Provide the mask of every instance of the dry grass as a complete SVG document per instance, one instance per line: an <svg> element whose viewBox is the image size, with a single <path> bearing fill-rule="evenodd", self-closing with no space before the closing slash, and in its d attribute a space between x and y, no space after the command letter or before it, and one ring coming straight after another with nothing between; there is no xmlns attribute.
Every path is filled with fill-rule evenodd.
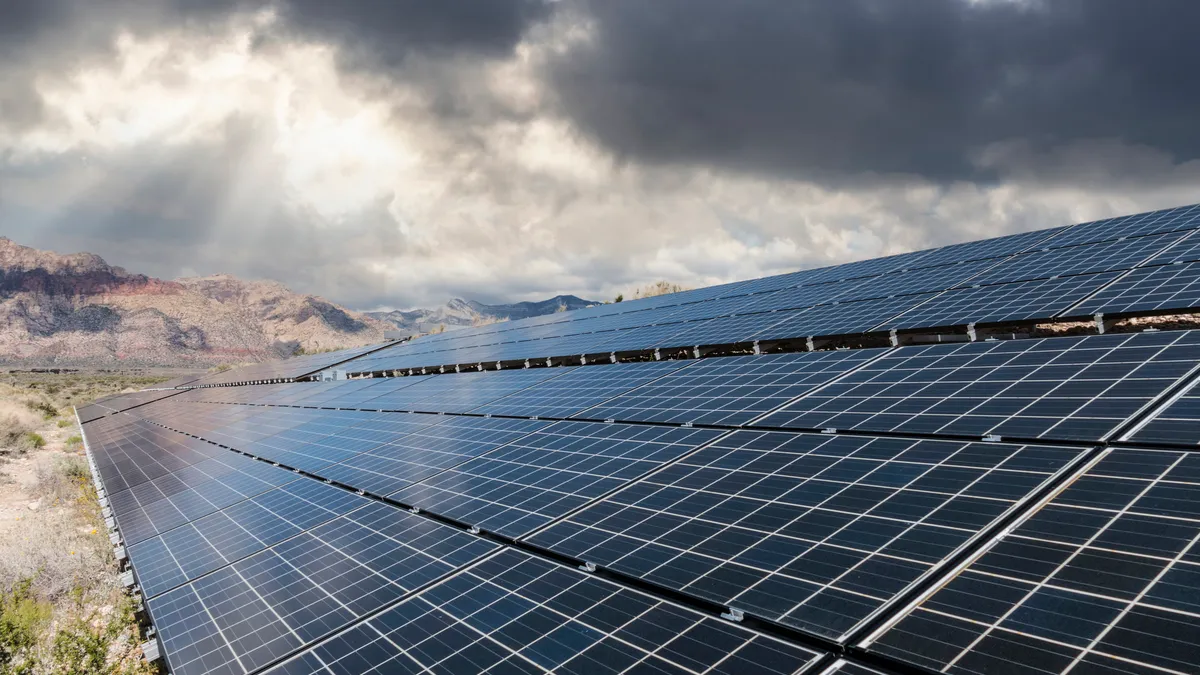
<svg viewBox="0 0 1200 675"><path fill-rule="evenodd" d="M155 380L124 374L54 374L10 373L0 376L0 418L8 444L0 462L0 598L0 675L136 675L154 672L140 657L141 637L130 600L117 581L118 568L113 555L70 408L98 397L144 386ZM44 448L27 439L32 433L44 437Z"/></svg>

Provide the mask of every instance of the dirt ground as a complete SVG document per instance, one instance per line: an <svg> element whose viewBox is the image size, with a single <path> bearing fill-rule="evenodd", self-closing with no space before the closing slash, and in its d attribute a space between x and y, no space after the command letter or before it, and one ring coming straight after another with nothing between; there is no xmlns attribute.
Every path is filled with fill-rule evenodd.
<svg viewBox="0 0 1200 675"><path fill-rule="evenodd" d="M134 603L119 585L117 566L89 474L80 435L71 407L108 394L137 389L166 378L168 374L52 373L0 372L0 675L130 675L156 672L142 660L139 645L144 639L134 617Z"/></svg>

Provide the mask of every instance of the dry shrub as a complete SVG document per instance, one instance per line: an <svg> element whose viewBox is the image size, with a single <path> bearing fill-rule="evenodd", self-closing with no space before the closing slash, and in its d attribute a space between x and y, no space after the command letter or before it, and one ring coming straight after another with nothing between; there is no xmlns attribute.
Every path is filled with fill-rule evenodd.
<svg viewBox="0 0 1200 675"><path fill-rule="evenodd" d="M43 420L39 414L22 403L10 400L0 400L0 450L15 451L22 451L28 449L28 436L43 425Z"/></svg>

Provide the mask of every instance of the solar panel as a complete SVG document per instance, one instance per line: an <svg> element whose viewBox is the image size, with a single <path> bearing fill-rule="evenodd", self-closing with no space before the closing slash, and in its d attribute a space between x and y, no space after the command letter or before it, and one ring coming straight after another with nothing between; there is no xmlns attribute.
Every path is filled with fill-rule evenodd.
<svg viewBox="0 0 1200 675"><path fill-rule="evenodd" d="M1191 230L1179 241L1147 261L1145 265L1164 265L1178 263L1192 262L1200 260L1200 235L1197 230Z"/></svg>
<svg viewBox="0 0 1200 675"><path fill-rule="evenodd" d="M476 408L470 411L477 414L556 418L565 418L583 410L602 403L618 395L691 365L689 361L659 361L657 362L614 364L577 369Z"/></svg>
<svg viewBox="0 0 1200 675"><path fill-rule="evenodd" d="M661 422L736 425L744 424L797 396L829 382L881 354L885 350L846 350L838 351L742 356L700 360L691 367L678 371L575 415L579 419L603 420L610 419L631 422Z"/></svg>
<svg viewBox="0 0 1200 675"><path fill-rule="evenodd" d="M758 422L761 427L828 429L1030 439L1096 441L1107 440L1130 417L1145 408L1200 364L1200 330L914 346L895 349L837 382L807 396Z"/></svg>
<svg viewBox="0 0 1200 675"><path fill-rule="evenodd" d="M672 675L689 673L782 675L807 672L822 655L626 588L508 549L269 671L273 675L344 675L350 673L462 673L599 675L623 673Z"/></svg>
<svg viewBox="0 0 1200 675"><path fill-rule="evenodd" d="M876 669L842 659L840 659L823 672L822 675L887 675L887 673Z"/></svg>
<svg viewBox="0 0 1200 675"><path fill-rule="evenodd" d="M899 296L818 306L802 312L753 336L756 340L814 337L864 333L870 332L883 321L918 306L934 297L935 294Z"/></svg>
<svg viewBox="0 0 1200 675"><path fill-rule="evenodd" d="M1175 232L1065 248L1055 248L1017 255L1002 262L991 269L970 280L974 284L987 284L1080 274L1130 269L1153 257L1189 233Z"/></svg>
<svg viewBox="0 0 1200 675"><path fill-rule="evenodd" d="M714 430L601 423L559 422L392 494L393 499L489 531L515 538L526 534L717 438L722 432Z"/></svg>
<svg viewBox="0 0 1200 675"><path fill-rule="evenodd" d="M366 499L316 481L301 479L169 530L155 537L127 546L145 598L152 597L225 566L366 504Z"/></svg>
<svg viewBox="0 0 1200 675"><path fill-rule="evenodd" d="M454 466L495 449L551 424L551 422L492 418L460 418L448 417L443 423L389 442L341 463L323 468L316 473L322 477L378 495L387 495L409 485L432 477Z"/></svg>
<svg viewBox="0 0 1200 675"><path fill-rule="evenodd" d="M1200 262L1196 262L1135 269L1085 300L1070 313L1074 314L1087 315L1098 313L1111 315L1172 310L1184 311L1200 308Z"/></svg>
<svg viewBox="0 0 1200 675"><path fill-rule="evenodd" d="M1055 228L1028 232L989 239L961 243L932 250L913 262L913 268L920 268L959 262L989 259L998 259L1035 248L1064 231L1065 227Z"/></svg>
<svg viewBox="0 0 1200 675"><path fill-rule="evenodd" d="M1127 440L1143 443L1151 443L1190 447L1200 445L1200 379L1197 379L1178 395L1136 427Z"/></svg>
<svg viewBox="0 0 1200 675"><path fill-rule="evenodd" d="M1080 449L904 439L738 431L529 538L530 543L742 611L840 641L855 628L969 542L1081 454Z"/></svg>
<svg viewBox="0 0 1200 675"><path fill-rule="evenodd" d="M1064 313L1087 316L1087 311L1067 311L1118 277L1118 272L1108 272L1011 283L1006 283L949 290L906 312L880 324L880 328L911 329L1022 321L1054 317Z"/></svg>
<svg viewBox="0 0 1200 675"><path fill-rule="evenodd" d="M1200 301L1200 205L1019 235L429 336L411 342L263 364L182 385L108 397L78 410L102 506L126 549L172 673L391 673L731 673L1116 673L1193 672L1199 660L1200 479L1200 365L1200 331L1156 331L1077 336L785 353L788 349L883 343L887 329L903 330L899 342L919 342L964 325L1055 322L1077 332L1082 318L1191 311ZM407 376L296 382L327 370Z"/></svg>
<svg viewBox="0 0 1200 675"><path fill-rule="evenodd" d="M1130 449L1107 450L1100 462L1006 535L997 539L970 563L871 641L868 649L936 670L960 673L1108 673L1195 672L1200 660L1200 602L1196 595L1200 573L1200 470L1200 454Z"/></svg>
<svg viewBox="0 0 1200 675"><path fill-rule="evenodd" d="M1113 218L1074 225L1046 242L1050 247L1061 247L1169 232L1191 230L1200 227L1200 205L1191 205Z"/></svg>
<svg viewBox="0 0 1200 675"><path fill-rule="evenodd" d="M164 532L296 479L294 473L222 451L226 456L204 462L166 477L176 477L179 482L178 488L158 499L152 499L152 494L134 504L122 504L121 493L110 493L115 515L125 542L131 544ZM186 477L179 479L176 474L188 473ZM140 487L152 484L144 482Z"/></svg>
<svg viewBox="0 0 1200 675"><path fill-rule="evenodd" d="M198 673L253 673L313 642L496 550L497 545L385 504L370 501L364 507L151 599L147 601L172 673L183 675Z"/></svg>

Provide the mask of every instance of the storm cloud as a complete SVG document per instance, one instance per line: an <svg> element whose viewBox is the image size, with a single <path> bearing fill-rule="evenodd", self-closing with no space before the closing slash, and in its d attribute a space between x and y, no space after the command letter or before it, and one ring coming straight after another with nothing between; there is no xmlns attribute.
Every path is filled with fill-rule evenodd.
<svg viewBox="0 0 1200 675"><path fill-rule="evenodd" d="M0 234L44 249L93 251L128 269L166 277L224 272L279 281L360 308L430 305L456 295L490 302L538 299L561 292L603 298L662 277L688 285L714 283L1200 200L1200 92L1191 81L1198 64L1190 32L1200 21L1200 5L1100 0L767 1L674 0L280 1L17 0L0 5Z"/></svg>

